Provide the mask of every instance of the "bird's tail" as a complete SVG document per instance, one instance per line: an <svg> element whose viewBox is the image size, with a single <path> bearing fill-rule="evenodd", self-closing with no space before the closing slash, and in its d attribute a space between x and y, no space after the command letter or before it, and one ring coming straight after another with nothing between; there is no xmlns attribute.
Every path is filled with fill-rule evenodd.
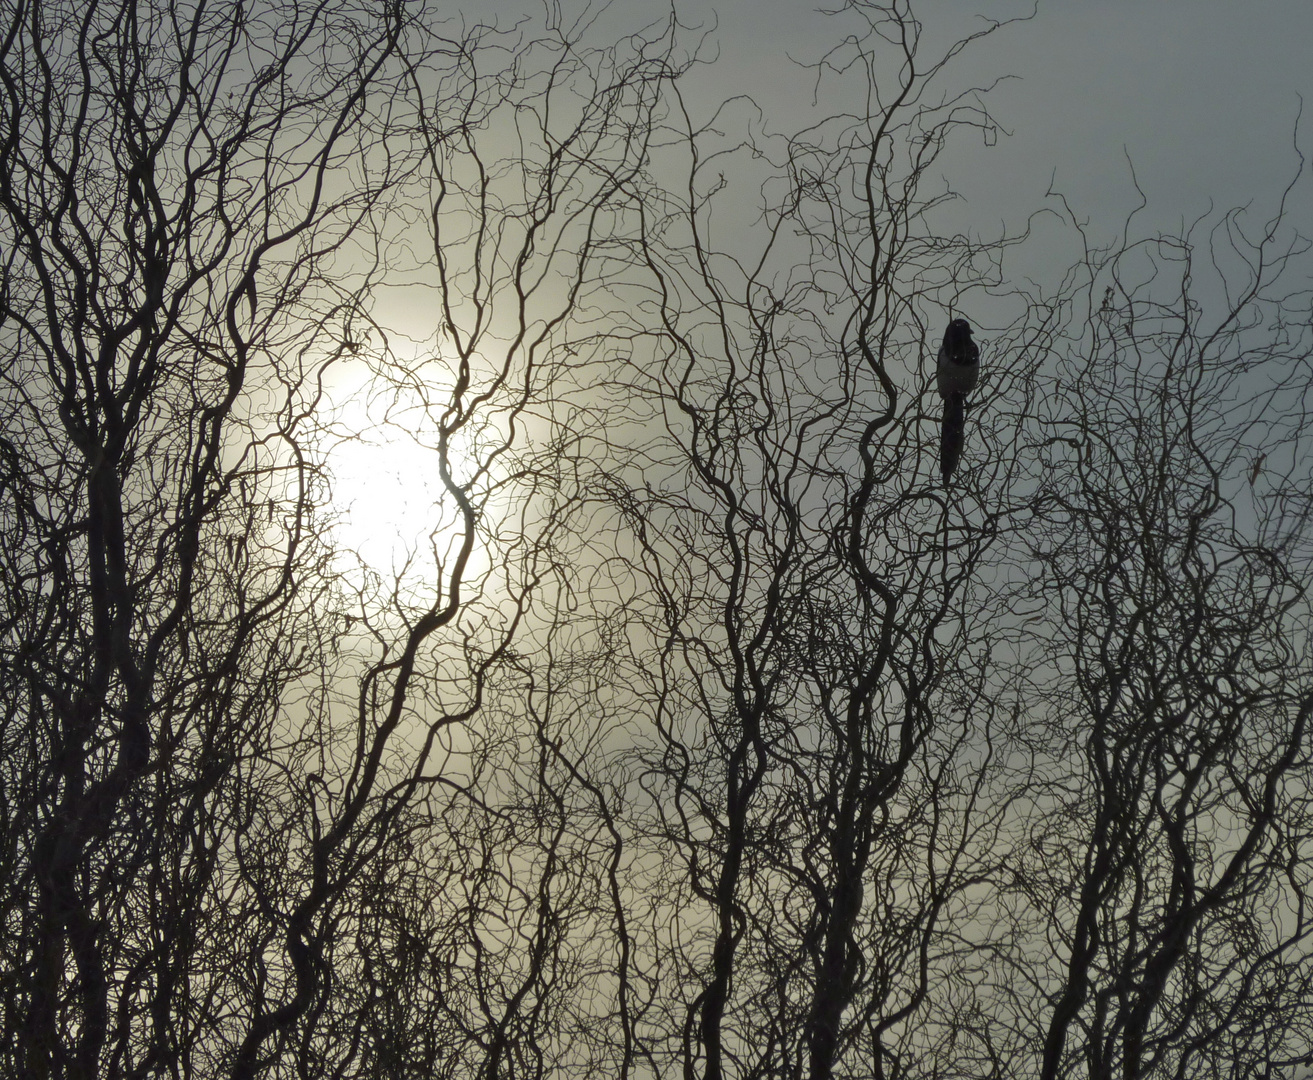
<svg viewBox="0 0 1313 1080"><path fill-rule="evenodd" d="M964 446L965 422L965 393L955 392L946 397L942 429L940 452L940 467L945 485L956 468Z"/></svg>

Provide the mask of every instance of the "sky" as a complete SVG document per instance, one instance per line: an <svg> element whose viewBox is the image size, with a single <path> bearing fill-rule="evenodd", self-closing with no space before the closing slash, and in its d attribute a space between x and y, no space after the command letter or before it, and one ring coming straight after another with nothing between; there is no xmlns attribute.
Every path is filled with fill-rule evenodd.
<svg viewBox="0 0 1313 1080"><path fill-rule="evenodd" d="M1192 219L1214 205L1217 210L1259 199L1271 207L1299 164L1292 148L1301 95L1308 103L1299 141L1306 153L1313 151L1313 4L1303 0L1041 0L1034 19L1007 28L962 55L955 66L959 78L983 83L1004 75L1015 76L992 91L990 106L1011 135L992 147L959 145L944 164L976 219L1019 222L1042 201L1051 180L1094 225L1114 229L1136 201L1127 156L1149 201L1148 213L1161 228ZM783 53L802 59L824 47L832 26L806 0L723 0L713 5L683 6L684 13L716 11L721 59L707 83L727 88L751 88L766 103L806 105L810 88L806 73L790 70ZM976 13L1002 18L1030 11L1028 0L994 0L988 3L931 0L913 6L932 34L966 35L980 26ZM1313 231L1313 201L1306 197L1297 209Z"/></svg>
<svg viewBox="0 0 1313 1080"><path fill-rule="evenodd" d="M1051 183L1100 243L1112 241L1137 203L1136 180L1148 202L1135 221L1140 234L1179 231L1204 214L1251 203L1251 223L1265 223L1300 166L1294 143L1302 99L1309 104L1297 137L1300 148L1313 158L1313 0L1038 0L1035 15L978 42L953 61L946 86L958 89L1003 80L988 95L989 108L1008 134L991 147L963 133L940 158L942 175L962 197L945 223L985 239L1019 229L1043 204ZM753 96L775 132L796 131L824 115L812 108L813 76L800 62L814 61L836 42L837 24L817 13L836 0L673 0L682 23L715 28L709 40L719 59L692 72L681 84L689 100L707 107L739 93ZM599 45L667 16L662 0L485 0L477 5L451 0L466 20L495 18L504 22L529 12L539 21L548 6L570 17L584 10L601 11L589 40ZM946 43L980 30L989 18L1001 20L1029 15L1036 0L909 0L930 41ZM1308 169L1288 208L1287 221L1305 235L1313 234L1313 169ZM1075 256L1055 253L1042 258L1060 258L1063 270Z"/></svg>

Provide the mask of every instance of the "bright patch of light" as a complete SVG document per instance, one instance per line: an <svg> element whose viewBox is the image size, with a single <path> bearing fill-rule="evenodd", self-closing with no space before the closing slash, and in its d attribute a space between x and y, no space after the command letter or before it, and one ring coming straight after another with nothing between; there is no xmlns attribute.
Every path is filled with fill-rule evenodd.
<svg viewBox="0 0 1313 1080"><path fill-rule="evenodd" d="M414 573L432 574L434 559L443 560L456 522L455 507L440 482L431 418L421 404L397 395L366 374L341 379L331 390L334 420L326 458L330 478L332 533L338 551L337 568L349 576L363 568L387 580Z"/></svg>

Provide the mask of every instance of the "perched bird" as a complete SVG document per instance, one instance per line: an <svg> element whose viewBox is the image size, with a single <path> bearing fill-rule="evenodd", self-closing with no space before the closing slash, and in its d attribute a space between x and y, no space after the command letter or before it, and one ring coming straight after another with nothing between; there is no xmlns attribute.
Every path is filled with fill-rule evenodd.
<svg viewBox="0 0 1313 1080"><path fill-rule="evenodd" d="M972 339L972 330L966 319L956 318L949 323L938 354L937 375L938 388L945 404L940 451L940 469L946 484L957 465L964 445L966 394L976 386L979 378L979 349Z"/></svg>

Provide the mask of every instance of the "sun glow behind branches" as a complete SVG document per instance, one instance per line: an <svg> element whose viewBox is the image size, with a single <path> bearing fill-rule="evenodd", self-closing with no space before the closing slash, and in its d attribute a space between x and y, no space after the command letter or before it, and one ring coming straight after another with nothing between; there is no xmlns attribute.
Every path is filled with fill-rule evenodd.
<svg viewBox="0 0 1313 1080"><path fill-rule="evenodd" d="M388 384L363 363L337 373L327 387L333 416L325 451L331 496L331 529L336 552L335 568L357 586L376 576L382 583L413 587L448 568L461 539L459 507L441 481L434 409L442 401L442 387L406 388ZM428 374L436 378L439 373L431 364Z"/></svg>

